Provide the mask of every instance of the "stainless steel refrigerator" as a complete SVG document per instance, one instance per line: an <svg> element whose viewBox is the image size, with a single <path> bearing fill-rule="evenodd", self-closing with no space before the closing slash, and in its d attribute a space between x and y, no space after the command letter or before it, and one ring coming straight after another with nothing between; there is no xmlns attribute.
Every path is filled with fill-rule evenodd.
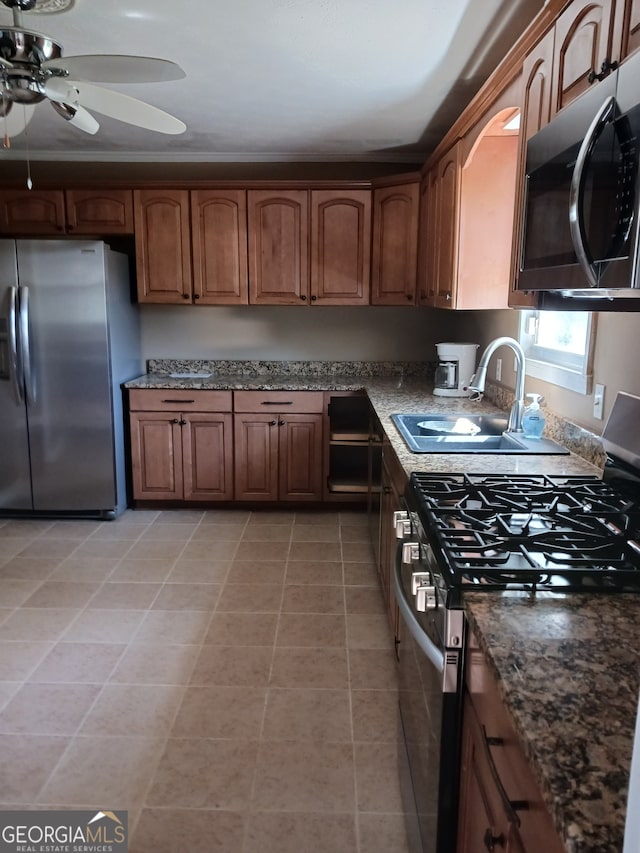
<svg viewBox="0 0 640 853"><path fill-rule="evenodd" d="M69 514L114 517L126 507L125 439L121 383L141 373L138 309L131 301L128 256L113 251L104 243L90 240L0 240L0 513Z"/></svg>

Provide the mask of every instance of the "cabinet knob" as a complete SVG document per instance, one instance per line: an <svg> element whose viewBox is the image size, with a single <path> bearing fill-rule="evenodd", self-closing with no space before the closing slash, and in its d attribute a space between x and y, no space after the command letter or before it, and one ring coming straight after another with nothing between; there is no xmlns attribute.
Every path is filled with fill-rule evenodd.
<svg viewBox="0 0 640 853"><path fill-rule="evenodd" d="M483 840L485 848L490 852L495 850L495 846L498 845L504 848L505 842L504 834L494 835L491 828L487 828L484 835Z"/></svg>
<svg viewBox="0 0 640 853"><path fill-rule="evenodd" d="M300 298L302 301L306 301L307 298L306 295L302 294L301 296L300 294Z"/></svg>
<svg viewBox="0 0 640 853"><path fill-rule="evenodd" d="M277 425L277 421L276 420L272 420L270 423L270 425Z"/></svg>
<svg viewBox="0 0 640 853"><path fill-rule="evenodd" d="M311 297L311 301L315 301L317 300L317 296L316 295L312 295Z"/></svg>
<svg viewBox="0 0 640 853"><path fill-rule="evenodd" d="M185 293L183 295L183 299L188 300L190 299L190 295Z"/></svg>
<svg viewBox="0 0 640 853"><path fill-rule="evenodd" d="M194 300L199 300L200 298L200 294L196 294L198 293L194 294Z"/></svg>
<svg viewBox="0 0 640 853"><path fill-rule="evenodd" d="M180 422L178 418L173 418L171 422L174 424L179 424Z"/></svg>
<svg viewBox="0 0 640 853"><path fill-rule="evenodd" d="M183 426L184 425L186 425L187 421L184 419L180 419L179 423Z"/></svg>
<svg viewBox="0 0 640 853"><path fill-rule="evenodd" d="M279 426L285 425L286 422L283 420L279 420L278 423Z"/></svg>

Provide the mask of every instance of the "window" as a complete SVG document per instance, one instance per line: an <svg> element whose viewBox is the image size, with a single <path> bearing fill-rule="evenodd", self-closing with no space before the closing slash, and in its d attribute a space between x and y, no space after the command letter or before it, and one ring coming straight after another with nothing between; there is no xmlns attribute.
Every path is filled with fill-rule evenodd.
<svg viewBox="0 0 640 853"><path fill-rule="evenodd" d="M590 312L563 312L526 310L521 312L520 321L519 339L526 356L526 374L583 394L591 394L592 374L592 360L596 324L594 315Z"/></svg>

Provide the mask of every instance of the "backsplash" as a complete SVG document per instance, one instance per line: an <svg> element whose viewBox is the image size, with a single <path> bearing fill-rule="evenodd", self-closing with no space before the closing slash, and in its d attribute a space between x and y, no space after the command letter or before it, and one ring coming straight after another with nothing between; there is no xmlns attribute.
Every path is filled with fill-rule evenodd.
<svg viewBox="0 0 640 853"><path fill-rule="evenodd" d="M429 362L373 361L257 361L238 360L150 359L147 363L147 372L167 375L173 373L210 373L218 375L254 376L306 376L321 377L326 376L363 377L395 376L418 377L431 377L434 371L434 364Z"/></svg>

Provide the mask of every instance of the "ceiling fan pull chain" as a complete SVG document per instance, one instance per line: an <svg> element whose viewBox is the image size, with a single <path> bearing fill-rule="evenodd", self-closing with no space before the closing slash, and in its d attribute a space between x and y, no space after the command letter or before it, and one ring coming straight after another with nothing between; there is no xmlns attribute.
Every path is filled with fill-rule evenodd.
<svg viewBox="0 0 640 853"><path fill-rule="evenodd" d="M33 186L31 175L30 165L29 140L28 128L25 124L25 132L26 154L27 175L27 179L26 184L28 190L31 190Z"/></svg>

